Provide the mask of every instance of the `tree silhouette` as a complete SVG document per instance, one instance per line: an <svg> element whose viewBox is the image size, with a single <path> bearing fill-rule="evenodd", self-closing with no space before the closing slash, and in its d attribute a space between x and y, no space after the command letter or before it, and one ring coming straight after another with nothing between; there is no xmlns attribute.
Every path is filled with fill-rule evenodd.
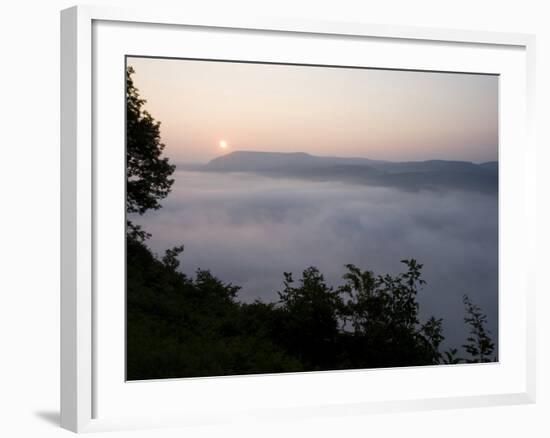
<svg viewBox="0 0 550 438"><path fill-rule="evenodd" d="M348 297L343 313L345 322L351 325L351 356L347 358L356 367L396 366L439 363L441 357L439 347L444 338L442 334L442 320L432 317L423 324L419 322L418 313L417 293L425 283L421 276L422 265L415 260L401 260L407 268L406 272L393 276L389 275L377 276L371 271L363 271L351 263L346 265L347 271L343 277L346 283L339 288L340 293Z"/></svg>
<svg viewBox="0 0 550 438"><path fill-rule="evenodd" d="M144 242L127 238L127 375L130 380L143 379L349 369L461 363L466 362L492 361L493 344L484 326L486 319L480 309L467 300L465 321L473 328L465 348L472 357L467 360L459 358L457 348L452 348L442 353L439 349L443 341L442 320L432 317L420 322L416 294L423 283L421 273L422 265L413 260L405 261L406 271L397 275L376 275L371 271L364 271L353 265L347 265L343 284L336 288L328 286L322 274L314 266L303 270L300 280L295 282L291 273L284 273L284 286L276 303L243 303L238 300L239 287L222 281L207 270L198 270L192 278L178 271L178 258L184 248L176 247L167 251L161 259L154 256Z"/></svg>
<svg viewBox="0 0 550 438"><path fill-rule="evenodd" d="M177 270L180 264L178 257L184 250L184 246L180 245L172 248L165 251L165 254L162 259L163 264L167 267L173 270Z"/></svg>
<svg viewBox="0 0 550 438"><path fill-rule="evenodd" d="M308 267L303 273L298 285L295 284L291 273L284 273L284 291L278 292L283 312L283 333L284 339L278 341L284 346L306 366L311 369L322 369L333 364L335 357L335 348L339 332L339 312L342 306L342 301L338 292L327 286L323 276L316 267Z"/></svg>
<svg viewBox="0 0 550 438"><path fill-rule="evenodd" d="M457 364L462 362L462 359L457 356L458 350L459 349L454 348L450 348L450 349L444 352L441 361L441 363L446 364Z"/></svg>
<svg viewBox="0 0 550 438"><path fill-rule="evenodd" d="M467 343L463 345L464 349L471 355L471 359L468 359L467 362L491 362L497 360L492 357L494 350L494 344L490 336L490 331L485 328L487 317L482 311L480 307L472 302L468 296L464 294L463 300L466 310L466 315L464 320L470 327L470 335L467 339Z"/></svg>
<svg viewBox="0 0 550 438"><path fill-rule="evenodd" d="M143 107L147 100L140 97L139 91L134 85L132 77L134 70L131 66L126 68L126 170L127 174L126 191L126 213L136 213L141 215L150 209L156 210L160 208L159 201L167 196L174 181L170 176L174 173L175 166L170 164L168 158L162 156L165 145L161 142L160 133L160 123L155 120ZM149 236L140 227L129 221L127 221L128 231L133 238L143 239Z"/></svg>

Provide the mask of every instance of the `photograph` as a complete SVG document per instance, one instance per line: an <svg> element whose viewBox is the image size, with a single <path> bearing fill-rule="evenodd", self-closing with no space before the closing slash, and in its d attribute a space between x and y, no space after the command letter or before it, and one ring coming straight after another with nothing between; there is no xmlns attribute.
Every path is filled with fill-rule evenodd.
<svg viewBox="0 0 550 438"><path fill-rule="evenodd" d="M269 63L243 61L126 56L125 87L126 178L126 380L138 380L354 370L427 366L460 366L499 361L499 74L386 69L354 66Z"/></svg>

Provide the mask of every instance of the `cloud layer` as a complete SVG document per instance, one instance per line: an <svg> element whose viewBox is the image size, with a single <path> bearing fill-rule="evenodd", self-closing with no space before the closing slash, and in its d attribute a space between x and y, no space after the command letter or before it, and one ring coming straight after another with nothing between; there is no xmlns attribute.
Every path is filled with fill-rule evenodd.
<svg viewBox="0 0 550 438"><path fill-rule="evenodd" d="M163 208L135 220L154 235L148 243L157 254L182 242L185 246L181 269L191 276L198 268L208 269L222 280L242 286L240 300L249 301L259 298L265 301L276 301L276 291L282 289L283 271L293 272L296 278L308 266L317 266L331 285L340 285L345 263L350 263L383 274L401 272L401 259L414 258L424 264L424 277L428 283L419 296L421 315L443 317L447 346L459 346L465 341L466 331L463 321L462 294L467 293L487 313L494 340L498 335L498 196L455 191L433 192L429 191L409 192L394 189L329 182L315 182L263 177L252 174L226 174L177 171L173 191L163 203Z"/></svg>

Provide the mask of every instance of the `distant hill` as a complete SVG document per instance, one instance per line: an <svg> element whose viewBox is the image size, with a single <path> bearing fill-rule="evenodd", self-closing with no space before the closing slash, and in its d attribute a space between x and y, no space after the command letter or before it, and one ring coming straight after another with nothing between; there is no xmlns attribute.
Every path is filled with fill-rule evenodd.
<svg viewBox="0 0 550 438"><path fill-rule="evenodd" d="M202 171L231 172L250 172L277 177L289 177L309 180L326 181L338 181L368 185L396 187L405 190L436 189L455 189L486 192L496 192L498 188L498 162L489 162L480 164L464 161L433 160L421 161L394 162L362 158L322 157L300 152L294 153L237 151L214 159L202 167Z"/></svg>
<svg viewBox="0 0 550 438"><path fill-rule="evenodd" d="M479 166L485 168L483 169L492 170L498 173L498 162L496 161L490 161L492 162L487 162L479 164Z"/></svg>
<svg viewBox="0 0 550 438"><path fill-rule="evenodd" d="M212 160L205 166L209 170L236 171L260 171L280 169L299 168L309 168L324 167L332 165L369 165L372 163L384 163L383 161L379 161L361 158L321 157L301 152L291 153L269 152L241 151L236 151Z"/></svg>

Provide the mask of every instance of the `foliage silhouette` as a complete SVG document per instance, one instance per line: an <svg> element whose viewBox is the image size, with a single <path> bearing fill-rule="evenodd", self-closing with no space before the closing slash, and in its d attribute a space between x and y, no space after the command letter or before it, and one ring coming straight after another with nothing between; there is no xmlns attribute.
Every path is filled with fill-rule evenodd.
<svg viewBox="0 0 550 438"><path fill-rule="evenodd" d="M338 290L349 297L344 308L344 319L351 323L352 331L352 347L353 355L348 358L354 368L417 365L439 363L440 356L439 347L443 339L441 321L432 317L421 325L418 316L418 305L416 298L418 291L425 283L421 276L422 266L415 259L401 261L408 268L405 272L396 276L376 276L372 271L362 271L354 265L345 265L348 271L344 276L345 284Z"/></svg>
<svg viewBox="0 0 550 438"><path fill-rule="evenodd" d="M463 345L464 349L471 355L471 359L468 359L469 362L489 362L496 361L496 358L492 358L494 350L494 344L490 336L490 332L485 327L487 320L487 316L482 312L481 308L473 303L467 295L463 295L463 300L466 310L466 315L464 320L470 327L470 335L467 339L467 343Z"/></svg>
<svg viewBox="0 0 550 438"><path fill-rule="evenodd" d="M424 284L421 274L422 265L413 260L404 261L405 271L397 275L377 276L370 271L363 271L353 265L348 265L343 284L334 289L327 285L322 274L314 266L304 270L299 281L295 282L291 273L284 273L284 288L279 293L279 301L272 303L243 303L238 300L239 287L222 281L206 270L198 270L193 279L179 271L176 257L183 251L182 246L168 251L162 259L157 259L143 242L127 236L127 374L129 380L144 379L348 369L443 364L492 361L493 346L488 333L483 326L486 320L479 307L468 301L465 321L472 326L473 333L465 347L470 356L466 359L457 358L457 349L441 352L439 347L443 341L442 320L432 317L423 322L419 321L416 296L420 285Z"/></svg>
<svg viewBox="0 0 550 438"><path fill-rule="evenodd" d="M282 326L279 336L278 343L295 357L308 369L323 369L336 366L335 361L338 355L339 315L344 306L339 293L326 285L323 275L314 267L310 267L303 271L299 284L295 286L291 273L284 273L284 290L278 293L280 300L278 304L282 312Z"/></svg>
<svg viewBox="0 0 550 438"><path fill-rule="evenodd" d="M140 97L139 91L134 85L132 77L134 70L131 66L126 68L126 170L127 174L126 191L126 213L136 213L141 215L150 209L156 210L160 208L159 201L167 196L174 181L170 176L174 173L175 166L170 164L167 157L162 157L162 153L165 147L160 138L160 122L155 121L153 117L142 107L147 101ZM148 237L148 234L130 221L127 222L128 231L136 238L144 239Z"/></svg>

